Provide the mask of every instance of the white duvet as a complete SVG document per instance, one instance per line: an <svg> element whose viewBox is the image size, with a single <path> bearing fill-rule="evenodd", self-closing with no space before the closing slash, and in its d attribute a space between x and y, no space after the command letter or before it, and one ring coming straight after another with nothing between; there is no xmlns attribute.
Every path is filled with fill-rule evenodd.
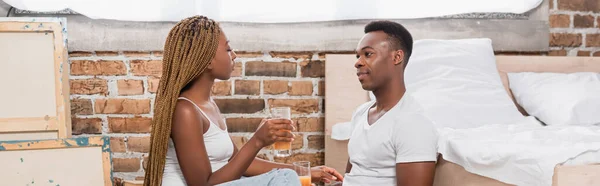
<svg viewBox="0 0 600 186"><path fill-rule="evenodd" d="M513 125L491 125L470 129L440 129L439 152L443 155L444 159L462 166L469 172L498 180L509 184L533 186L551 186L554 168L557 164L576 165L595 163L600 163L600 127L594 126L542 126L533 121L527 121L522 123Z"/></svg>

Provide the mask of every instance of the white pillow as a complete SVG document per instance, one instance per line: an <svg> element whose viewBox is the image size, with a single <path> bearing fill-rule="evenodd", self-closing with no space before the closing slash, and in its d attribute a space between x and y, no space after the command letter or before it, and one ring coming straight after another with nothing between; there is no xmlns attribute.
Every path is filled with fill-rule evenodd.
<svg viewBox="0 0 600 186"><path fill-rule="evenodd" d="M522 72L520 73L508 73L508 76L511 90L518 104L522 106L529 115L536 117L547 125L589 125L600 124L600 73L587 72L569 73L544 73Z"/></svg>
<svg viewBox="0 0 600 186"><path fill-rule="evenodd" d="M435 122L438 127L463 128L470 128L493 124L512 124L520 122L526 119L519 111L504 88L496 67L496 62L491 40L486 38L480 39L438 40L431 39L419 40L414 43L413 51L405 72L405 82L407 90L412 92L415 97L422 105L428 116Z"/></svg>

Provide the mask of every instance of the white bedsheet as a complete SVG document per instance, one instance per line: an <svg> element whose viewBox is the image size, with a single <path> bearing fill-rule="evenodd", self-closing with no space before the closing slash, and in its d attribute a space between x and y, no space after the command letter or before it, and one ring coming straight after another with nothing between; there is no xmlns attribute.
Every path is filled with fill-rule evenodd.
<svg viewBox="0 0 600 186"><path fill-rule="evenodd" d="M543 0L421 0L417 1L411 0L327 0L323 1L319 0L223 0L3 0L8 4L20 9L35 11L57 11L67 8L94 19L111 19L127 21L178 21L183 18L194 15L204 15L219 21L276 23L289 22L303 22L358 19L406 19L441 16L466 13L515 13L520 14L531 10L540 5Z"/></svg>
<svg viewBox="0 0 600 186"><path fill-rule="evenodd" d="M470 129L440 129L439 153L443 155L444 159L462 166L469 172L498 180L509 184L533 186L551 186L553 173L555 165L563 163L567 165L580 165L600 162L600 127L596 126L540 126L534 120L514 125L491 125Z"/></svg>

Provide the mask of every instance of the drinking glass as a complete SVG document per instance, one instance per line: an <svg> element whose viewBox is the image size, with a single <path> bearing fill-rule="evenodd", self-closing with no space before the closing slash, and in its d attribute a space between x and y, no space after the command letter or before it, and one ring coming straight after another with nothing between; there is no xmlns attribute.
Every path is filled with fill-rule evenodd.
<svg viewBox="0 0 600 186"><path fill-rule="evenodd" d="M298 175L300 179L301 186L311 186L311 181L310 162L308 161L299 161L297 162L293 162L293 166L295 171Z"/></svg>
<svg viewBox="0 0 600 186"><path fill-rule="evenodd" d="M291 142L279 141L278 141L273 144L273 150L274 156L279 157L287 157L291 155L292 151L291 146ZM276 107L271 109L271 118L276 119L286 119L291 120L291 109L288 107Z"/></svg>

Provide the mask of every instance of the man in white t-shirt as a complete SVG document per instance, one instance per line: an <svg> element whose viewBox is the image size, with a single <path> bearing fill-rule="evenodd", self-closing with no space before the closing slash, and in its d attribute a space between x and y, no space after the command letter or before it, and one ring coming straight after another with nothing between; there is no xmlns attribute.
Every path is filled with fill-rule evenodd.
<svg viewBox="0 0 600 186"><path fill-rule="evenodd" d="M375 21L366 25L363 36L356 50L358 59L355 65L357 69L357 75L363 89L371 91L376 99L359 106L354 113L352 119L353 131L348 144L349 159L343 185L348 186L368 185L385 186L391 185L406 186L429 186L433 185L437 152L437 134L434 125L423 113L419 103L406 92L404 81L404 71L412 50L412 36L403 26L397 23L388 21Z"/></svg>

